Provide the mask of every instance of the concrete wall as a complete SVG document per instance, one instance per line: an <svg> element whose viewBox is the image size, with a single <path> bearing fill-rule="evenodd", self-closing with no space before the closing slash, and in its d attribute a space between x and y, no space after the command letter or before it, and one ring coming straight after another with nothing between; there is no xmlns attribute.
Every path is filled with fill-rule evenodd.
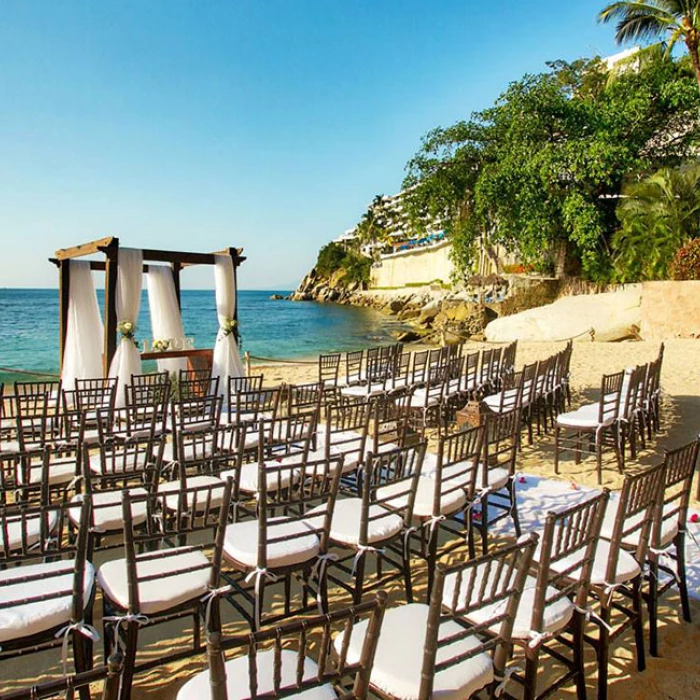
<svg viewBox="0 0 700 700"><path fill-rule="evenodd" d="M416 286L439 280L446 284L450 283L453 265L449 257L452 245L448 242L444 242L429 248L420 248L384 256L371 268L371 288L392 288L403 287L407 285Z"/></svg>
<svg viewBox="0 0 700 700"><path fill-rule="evenodd" d="M661 340L665 338L700 338L700 281L660 281L642 283L641 308L641 319L640 336L646 340Z"/></svg>

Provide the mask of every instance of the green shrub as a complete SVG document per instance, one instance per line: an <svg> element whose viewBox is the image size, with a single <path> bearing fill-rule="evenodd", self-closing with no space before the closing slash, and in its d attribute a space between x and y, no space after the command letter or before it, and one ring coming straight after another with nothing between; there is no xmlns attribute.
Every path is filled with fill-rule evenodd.
<svg viewBox="0 0 700 700"><path fill-rule="evenodd" d="M354 282L365 283L369 282L372 260L365 256L344 248L336 243L331 242L322 248L319 253L316 264L316 271L322 278L329 278L340 269L344 271L343 279L346 284Z"/></svg>
<svg viewBox="0 0 700 700"><path fill-rule="evenodd" d="M700 280L700 239L692 239L680 248L677 252L670 266L671 278L675 280Z"/></svg>
<svg viewBox="0 0 700 700"><path fill-rule="evenodd" d="M329 277L336 271L341 268L343 262L346 256L346 252L344 248L338 244L331 242L322 248L319 252L316 264L316 269L319 275L323 277Z"/></svg>

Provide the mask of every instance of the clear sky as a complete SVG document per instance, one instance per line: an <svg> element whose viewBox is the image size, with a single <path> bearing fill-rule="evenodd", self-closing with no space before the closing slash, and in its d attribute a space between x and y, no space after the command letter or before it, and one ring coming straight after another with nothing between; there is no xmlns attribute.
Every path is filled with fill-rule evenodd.
<svg viewBox="0 0 700 700"><path fill-rule="evenodd" d="M512 80L544 69L545 61L617 53L612 27L598 24L595 17L605 3L598 0L550 0L490 2L465 0L2 0L0 7L0 286L56 286L56 271L46 260L57 249L109 235L117 235L124 246L206 251L243 246L248 259L239 273L242 289L290 289L310 269L320 246L355 225L374 195L399 192L405 167L427 130L452 123L490 105ZM212 269L197 269L183 275L183 287L213 287Z"/></svg>

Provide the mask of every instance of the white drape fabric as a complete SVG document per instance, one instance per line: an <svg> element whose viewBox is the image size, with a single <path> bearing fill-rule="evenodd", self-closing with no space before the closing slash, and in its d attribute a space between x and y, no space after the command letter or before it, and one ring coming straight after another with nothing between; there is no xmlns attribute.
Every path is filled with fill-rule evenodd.
<svg viewBox="0 0 700 700"><path fill-rule="evenodd" d="M214 271L215 275L215 283L217 314L220 327L214 349L212 375L220 377L219 390L226 398L228 394L228 377L239 377L245 374L241 361L234 333L224 334L222 327L234 317L236 303L236 294L235 275L232 261L230 255L216 255Z"/></svg>
<svg viewBox="0 0 700 700"><path fill-rule="evenodd" d="M64 390L73 391L76 379L98 378L103 376L102 360L104 339L103 334L103 325L100 314L90 263L85 261L67 260L63 264L69 264L69 289L67 325L62 368L62 381Z"/></svg>
<svg viewBox="0 0 700 700"><path fill-rule="evenodd" d="M120 248L118 258L118 269L116 299L116 307L117 323L131 322L135 330L140 308L143 279L143 258L142 251L137 249ZM116 406L121 407L125 405L125 386L130 383L132 374L140 374L142 370L140 351L136 346L134 340L122 335L119 341L116 353L110 366L109 377L117 377L117 391Z"/></svg>
<svg viewBox="0 0 700 700"><path fill-rule="evenodd" d="M163 340L167 339L179 341L179 346L182 350L185 346L185 337L181 314L177 298L172 270L169 266L155 265L149 264L149 271L147 275L147 284L152 333L153 340ZM187 363L185 357L157 360L158 370L176 373L181 369L186 369Z"/></svg>

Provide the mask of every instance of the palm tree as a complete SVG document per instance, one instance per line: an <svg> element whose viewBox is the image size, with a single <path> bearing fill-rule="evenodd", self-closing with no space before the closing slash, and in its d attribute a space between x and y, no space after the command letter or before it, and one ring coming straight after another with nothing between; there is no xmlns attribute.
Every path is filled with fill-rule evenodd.
<svg viewBox="0 0 700 700"><path fill-rule="evenodd" d="M621 224L612 241L618 275L623 282L667 278L669 265L679 248L689 240L700 236L700 163L689 163L674 169L664 168L638 182L633 183L623 188L621 201L616 211Z"/></svg>
<svg viewBox="0 0 700 700"><path fill-rule="evenodd" d="M667 53L671 51L677 42L682 39L688 51L700 90L700 0L620 0L609 5L602 10L598 19L603 22L618 20L616 28L616 40L620 43L631 40L648 39L667 35Z"/></svg>

